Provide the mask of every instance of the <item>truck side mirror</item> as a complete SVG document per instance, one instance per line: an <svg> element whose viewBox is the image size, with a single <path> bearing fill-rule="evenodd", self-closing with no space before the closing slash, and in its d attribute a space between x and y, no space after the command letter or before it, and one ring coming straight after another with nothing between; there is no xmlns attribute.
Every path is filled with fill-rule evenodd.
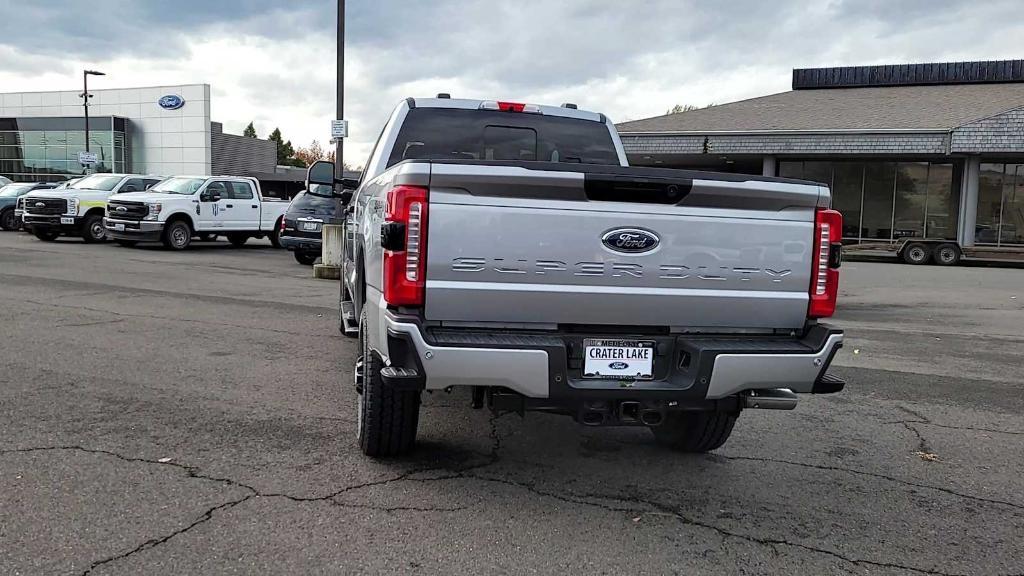
<svg viewBox="0 0 1024 576"><path fill-rule="evenodd" d="M313 163L309 168L307 174L306 189L309 190L311 185L315 184L317 185L328 186L333 189L336 181L335 176L335 167L333 163L321 160Z"/></svg>
<svg viewBox="0 0 1024 576"><path fill-rule="evenodd" d="M309 168L307 172L306 189L311 190L312 185L328 186L332 191L332 196L341 199L343 203L348 203L353 195L352 190L357 189L361 181L351 178L335 178L335 165L330 162L321 160L313 163ZM339 183L342 189L340 192L335 189Z"/></svg>

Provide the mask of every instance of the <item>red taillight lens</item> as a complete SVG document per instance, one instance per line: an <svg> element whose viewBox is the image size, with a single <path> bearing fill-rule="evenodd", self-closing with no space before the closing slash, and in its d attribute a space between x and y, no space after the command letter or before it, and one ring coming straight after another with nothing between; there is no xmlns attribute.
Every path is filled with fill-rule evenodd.
<svg viewBox="0 0 1024 576"><path fill-rule="evenodd" d="M835 310L838 292L839 276L838 268L830 265L833 260L830 253L833 245L841 243L842 223L842 217L839 211L820 209L816 211L814 235L813 267L809 292L810 298L808 313L809 318L821 318L831 316Z"/></svg>
<svg viewBox="0 0 1024 576"><path fill-rule="evenodd" d="M425 280L427 213L427 188L411 186L398 186L389 191L385 216L386 222L401 224L405 228L403 250L384 250L383 283L384 299L392 306L423 306L425 298Z"/></svg>
<svg viewBox="0 0 1024 576"><path fill-rule="evenodd" d="M286 218L282 217L280 221L280 232L284 232L286 229Z"/></svg>
<svg viewBox="0 0 1024 576"><path fill-rule="evenodd" d="M514 112L523 112L526 105L522 103L506 102L499 101L497 103L499 111Z"/></svg>

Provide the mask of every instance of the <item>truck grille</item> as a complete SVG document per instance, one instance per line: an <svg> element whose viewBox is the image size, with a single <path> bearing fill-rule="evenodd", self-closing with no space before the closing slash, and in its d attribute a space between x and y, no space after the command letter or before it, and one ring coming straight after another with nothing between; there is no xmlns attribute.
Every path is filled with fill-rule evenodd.
<svg viewBox="0 0 1024 576"><path fill-rule="evenodd" d="M67 201L64 199L40 198L33 198L29 197L24 200L24 207L27 213L38 215L60 215L66 213L67 209Z"/></svg>
<svg viewBox="0 0 1024 576"><path fill-rule="evenodd" d="M108 218L123 220L140 220L149 214L149 208L147 204L139 202L112 200L107 204L107 214Z"/></svg>

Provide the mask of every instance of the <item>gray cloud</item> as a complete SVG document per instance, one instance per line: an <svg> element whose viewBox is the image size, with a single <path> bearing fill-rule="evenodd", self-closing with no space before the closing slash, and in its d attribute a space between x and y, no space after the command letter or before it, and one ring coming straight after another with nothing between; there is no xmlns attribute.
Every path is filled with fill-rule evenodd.
<svg viewBox="0 0 1024 576"><path fill-rule="evenodd" d="M346 101L355 136L347 143L366 152L395 101L402 96L451 91L457 96L527 99L566 98L621 119L654 115L676 103L705 104L787 90L792 67L1023 57L1017 39L1024 37L1019 0L871 0L787 1L739 0L715 2L696 0L522 0L512 3L471 0L348 0L347 26L350 72ZM269 61L221 93L218 77L196 79L213 83L216 99L255 102L271 118L281 109L300 110L324 126L333 109L333 45L335 0L284 2L266 0L181 0L174 2L114 0L23 2L0 0L0 21L18 23L0 35L0 59L5 44L24 55L23 61L0 60L0 70L24 75L67 58L106 60L128 55L154 61L154 70L188 61L188 50L202 40L249 37L289 54L301 41L313 39L315 66L300 74L281 62ZM225 107L225 123L246 123L248 118L230 118L233 107ZM285 131L290 118L276 118Z"/></svg>

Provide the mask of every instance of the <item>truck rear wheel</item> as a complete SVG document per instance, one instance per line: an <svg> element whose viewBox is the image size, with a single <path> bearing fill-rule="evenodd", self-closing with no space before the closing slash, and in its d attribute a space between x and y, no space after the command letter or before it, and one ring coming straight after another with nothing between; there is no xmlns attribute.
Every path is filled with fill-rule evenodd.
<svg viewBox="0 0 1024 576"><path fill-rule="evenodd" d="M380 357L370 348L366 332L366 315L364 311L360 319L360 344L362 357L356 362L355 375L358 398L357 434L360 448L364 454L377 458L398 456L410 452L414 447L418 424L420 405L420 391L397 391L385 385L380 374L384 365Z"/></svg>
<svg viewBox="0 0 1024 576"><path fill-rule="evenodd" d="M281 248L280 237L280 226L281 220L279 219L275 224L274 230L267 236L273 248L277 249Z"/></svg>
<svg viewBox="0 0 1024 576"><path fill-rule="evenodd" d="M657 442L674 450L685 452L707 452L718 448L724 444L730 436L738 414L723 412L680 412L669 414L661 425L650 427Z"/></svg>

